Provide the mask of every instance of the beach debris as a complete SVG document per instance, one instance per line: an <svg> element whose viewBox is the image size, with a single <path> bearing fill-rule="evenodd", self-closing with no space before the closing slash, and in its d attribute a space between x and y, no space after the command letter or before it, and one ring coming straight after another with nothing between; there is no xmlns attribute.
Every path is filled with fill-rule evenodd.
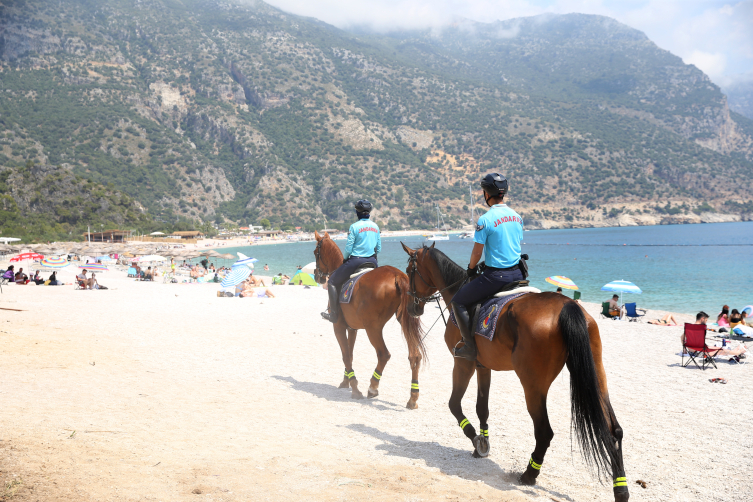
<svg viewBox="0 0 753 502"><path fill-rule="evenodd" d="M94 361L89 363L89 364L93 366L95 366L96 362Z"/></svg>
<svg viewBox="0 0 753 502"><path fill-rule="evenodd" d="M712 383L716 383L727 384L728 380L726 378L722 378L718 377L717 378L713 378L708 380Z"/></svg>
<svg viewBox="0 0 753 502"><path fill-rule="evenodd" d="M76 431L75 430L70 434L69 439L73 439L75 436L76 435Z"/></svg>
<svg viewBox="0 0 753 502"><path fill-rule="evenodd" d="M640 480L636 480L636 484L640 485L642 488L646 489L647 487L647 482Z"/></svg>
<svg viewBox="0 0 753 502"><path fill-rule="evenodd" d="M195 494L202 494L202 490L200 488L196 488L192 490L192 493Z"/></svg>

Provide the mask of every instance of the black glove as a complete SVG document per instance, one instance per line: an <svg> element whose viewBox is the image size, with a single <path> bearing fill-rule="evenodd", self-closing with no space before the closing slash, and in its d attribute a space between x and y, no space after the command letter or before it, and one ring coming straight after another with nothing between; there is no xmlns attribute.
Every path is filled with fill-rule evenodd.
<svg viewBox="0 0 753 502"><path fill-rule="evenodd" d="M475 268L471 268L469 265L467 269L467 274L469 278L472 278L476 276L477 274L477 269Z"/></svg>

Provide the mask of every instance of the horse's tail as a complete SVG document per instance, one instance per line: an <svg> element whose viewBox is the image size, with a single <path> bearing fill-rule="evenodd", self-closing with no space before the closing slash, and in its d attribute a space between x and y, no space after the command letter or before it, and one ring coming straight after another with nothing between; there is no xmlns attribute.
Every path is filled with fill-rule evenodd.
<svg viewBox="0 0 753 502"><path fill-rule="evenodd" d="M424 334L420 318L411 316L408 312L408 306L413 300L409 293L410 289L408 278L404 274L396 275L395 282L396 290L400 297L400 304L396 313L397 318L401 325L403 334L407 343L410 352L417 352L421 355L422 359L427 360L427 356L425 346L423 342Z"/></svg>
<svg viewBox="0 0 753 502"><path fill-rule="evenodd" d="M601 393L590 342L587 320L580 306L572 300L566 302L559 315L559 325L568 353L566 364L570 373L572 428L580 444L585 461L589 466L594 467L600 479L603 475L608 476L612 463L612 435L605 414L609 407Z"/></svg>

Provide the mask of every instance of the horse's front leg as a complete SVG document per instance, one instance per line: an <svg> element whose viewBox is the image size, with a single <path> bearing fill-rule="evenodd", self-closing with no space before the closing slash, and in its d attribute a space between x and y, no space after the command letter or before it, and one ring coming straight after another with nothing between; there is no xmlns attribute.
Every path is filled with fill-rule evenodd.
<svg viewBox="0 0 753 502"><path fill-rule="evenodd" d="M475 429L464 415L462 411L461 401L466 391L470 380L476 370L476 363L465 359L455 358L453 370L453 388L449 403L450 410L457 420L459 425L467 437L473 442L477 435Z"/></svg>
<svg viewBox="0 0 753 502"><path fill-rule="evenodd" d="M488 457L490 449L488 424L489 410L489 395L491 379L491 370L484 367L477 367L476 371L477 377L477 400L476 409L477 415L480 421L480 434L473 439L475 449L473 456L477 458L482 457Z"/></svg>

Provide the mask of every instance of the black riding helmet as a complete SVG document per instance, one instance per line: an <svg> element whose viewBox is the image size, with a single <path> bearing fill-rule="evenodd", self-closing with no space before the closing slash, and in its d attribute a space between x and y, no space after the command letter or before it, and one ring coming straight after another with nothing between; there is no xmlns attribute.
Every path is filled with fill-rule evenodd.
<svg viewBox="0 0 753 502"><path fill-rule="evenodd" d="M489 198L494 197L502 197L508 192L508 181L504 175L497 173L489 173L481 180L480 184L481 188L491 197L485 197L488 206L489 204Z"/></svg>
<svg viewBox="0 0 753 502"><path fill-rule="evenodd" d="M371 203L367 200L363 199L356 201L354 208L355 207L356 212L361 213L370 213L373 207Z"/></svg>

